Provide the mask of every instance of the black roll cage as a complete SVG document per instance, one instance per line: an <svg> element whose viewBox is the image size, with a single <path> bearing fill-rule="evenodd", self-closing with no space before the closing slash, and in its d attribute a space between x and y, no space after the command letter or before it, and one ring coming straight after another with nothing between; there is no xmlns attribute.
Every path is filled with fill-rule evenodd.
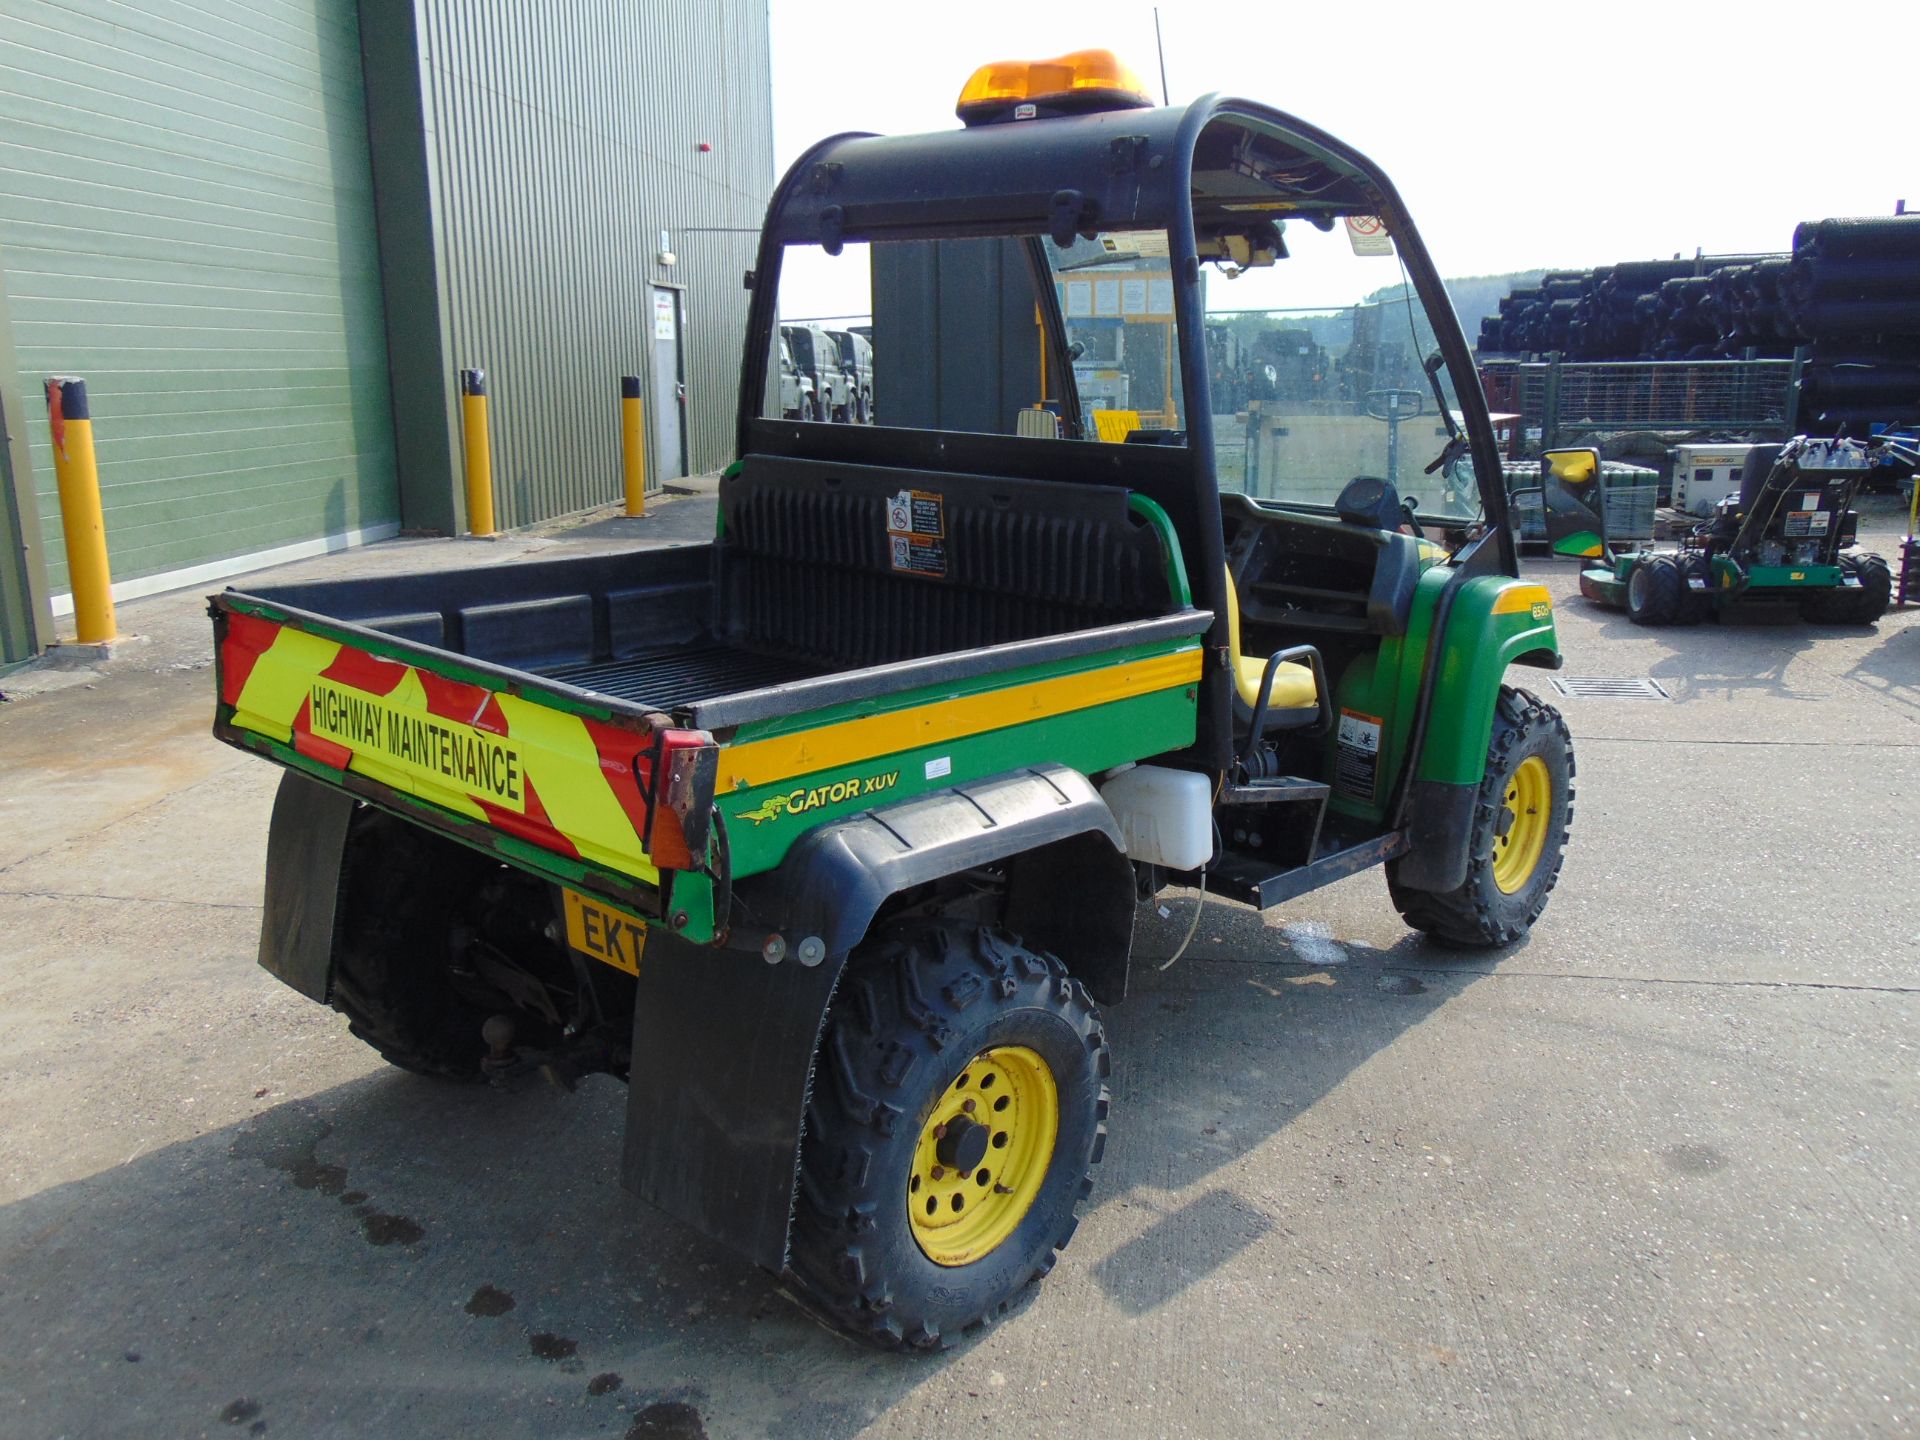
<svg viewBox="0 0 1920 1440"><path fill-rule="evenodd" d="M871 465L901 465L987 475L1119 484L1155 499L1168 512L1187 558L1194 603L1216 615L1208 645L1225 647L1225 562L1212 427L1190 424L1185 445L1091 446L1087 442L865 426L831 426L761 418L774 341L782 251L788 245L817 245L835 255L849 242L1049 235L1061 239L1092 230L1160 229L1168 233L1182 386L1189 417L1212 413L1193 193L1194 154L1208 125L1221 118L1252 121L1324 170L1325 193L1383 220L1426 315L1454 386L1481 500L1486 532L1455 555L1464 572L1519 574L1498 449L1468 344L1424 243L1391 182L1373 162L1332 136L1278 110L1244 99L1211 95L1183 107L1106 111L899 137L845 134L822 140L796 160L776 189L760 239L743 357L737 419L737 454L766 453ZM1034 276L1053 367L1062 379L1063 419L1071 436L1084 430L1051 277ZM1217 716L1230 712L1224 669L1211 667L1203 707ZM1225 766L1231 744L1204 731L1198 747L1210 766ZM1030 263L1045 264L1036 240L1027 247Z"/></svg>

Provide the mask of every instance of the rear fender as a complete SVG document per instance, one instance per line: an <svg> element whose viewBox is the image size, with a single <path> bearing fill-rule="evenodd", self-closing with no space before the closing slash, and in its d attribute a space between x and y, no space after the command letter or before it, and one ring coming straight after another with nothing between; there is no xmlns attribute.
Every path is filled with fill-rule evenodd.
<svg viewBox="0 0 1920 1440"><path fill-rule="evenodd" d="M821 826L798 841L777 871L739 883L740 910L782 934L790 946L817 937L827 954L846 954L864 938L888 901L917 887L987 865L1005 864L1008 873L1007 924L1036 947L1056 954L1102 1003L1115 1003L1124 993L1134 903L1133 872L1113 813L1087 778L1068 767L1048 764L969 783Z"/></svg>
<svg viewBox="0 0 1920 1440"><path fill-rule="evenodd" d="M1084 775L1050 764L960 786L820 827L797 843L779 870L741 882L735 893L730 948L699 947L656 929L638 978L622 1183L667 1213L778 1274L786 1265L805 1109L826 1017L846 960L892 899L923 885L994 863L1007 869L1006 922L1038 947L1056 952L1097 997L1117 999L1124 991L1134 909L1133 875L1111 812Z"/></svg>

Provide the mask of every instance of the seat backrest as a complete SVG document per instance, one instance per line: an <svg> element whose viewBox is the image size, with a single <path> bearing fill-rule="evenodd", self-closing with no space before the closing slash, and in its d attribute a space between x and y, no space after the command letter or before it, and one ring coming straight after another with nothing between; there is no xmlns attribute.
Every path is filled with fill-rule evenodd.
<svg viewBox="0 0 1920 1440"><path fill-rule="evenodd" d="M878 664L1158 616L1176 609L1159 532L1130 508L1128 492L1121 487L1005 479L755 455L721 485L722 534L717 543L716 631L731 645L849 666Z"/></svg>
<svg viewBox="0 0 1920 1440"><path fill-rule="evenodd" d="M1785 446L1780 444L1757 444L1749 450L1743 463L1739 484L1739 503L1742 516L1750 512L1770 476L1775 463Z"/></svg>

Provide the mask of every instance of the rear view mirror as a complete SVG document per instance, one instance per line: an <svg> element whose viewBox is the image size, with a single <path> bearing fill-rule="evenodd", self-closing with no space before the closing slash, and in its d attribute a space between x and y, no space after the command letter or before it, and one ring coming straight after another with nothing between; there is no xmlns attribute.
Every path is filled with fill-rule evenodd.
<svg viewBox="0 0 1920 1440"><path fill-rule="evenodd" d="M1542 458L1544 518L1550 552L1562 556L1603 558L1607 555L1600 457L1596 449L1547 450Z"/></svg>

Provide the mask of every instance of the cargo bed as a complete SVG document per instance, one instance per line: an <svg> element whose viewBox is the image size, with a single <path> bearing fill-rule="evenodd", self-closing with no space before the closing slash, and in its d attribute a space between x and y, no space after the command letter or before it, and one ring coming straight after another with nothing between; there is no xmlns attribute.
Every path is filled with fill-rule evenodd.
<svg viewBox="0 0 1920 1440"><path fill-rule="evenodd" d="M714 933L713 864L736 880L778 867L797 840L820 823L1016 769L1036 754L1091 775L1140 753L1171 753L1193 744L1202 641L1212 615L1192 607L1163 512L1121 489L753 459L723 485L721 537L714 543L230 591L214 598L221 690L216 735L567 885L603 894L640 916L668 916L692 939ZM902 485L937 507L950 541L926 559L940 574L904 573L888 559L886 507Z"/></svg>

